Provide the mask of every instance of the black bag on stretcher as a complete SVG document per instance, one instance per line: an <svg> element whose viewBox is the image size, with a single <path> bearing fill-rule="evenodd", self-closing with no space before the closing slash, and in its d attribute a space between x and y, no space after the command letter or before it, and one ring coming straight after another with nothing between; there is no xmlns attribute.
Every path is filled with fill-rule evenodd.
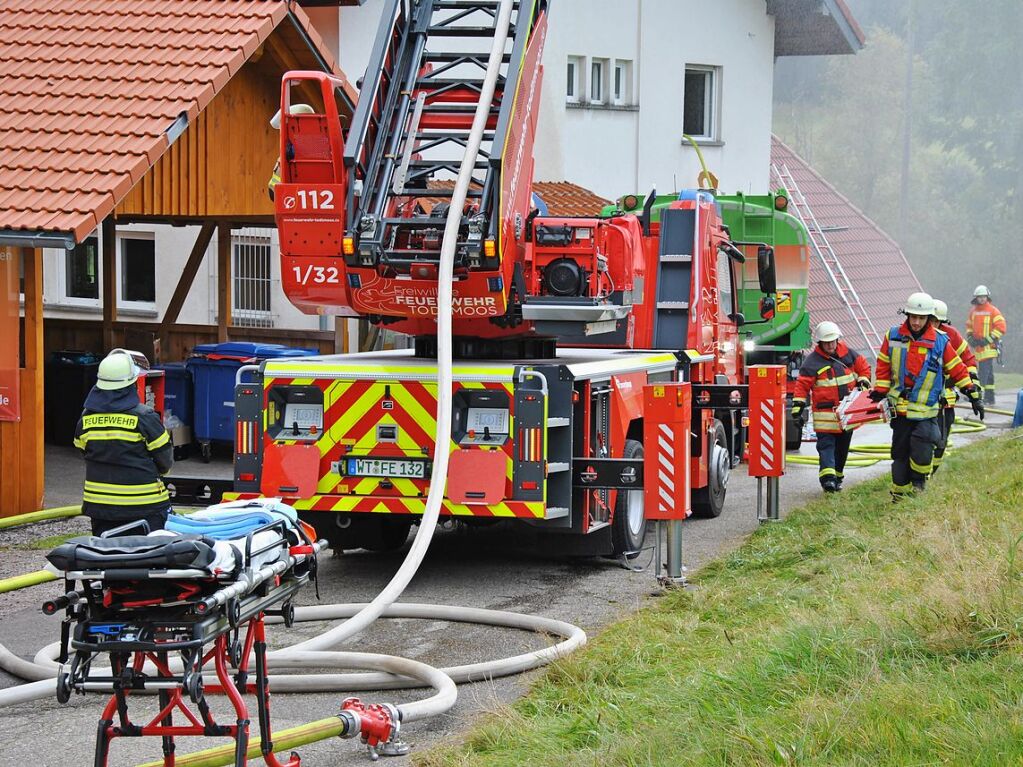
<svg viewBox="0 0 1023 767"><path fill-rule="evenodd" d="M289 627L294 620L294 600L300 588L316 577L316 555L324 543L315 541L293 510L274 498L252 502L222 504L187 517L169 517L167 529L139 535L73 538L49 552L50 569L64 576L66 594L43 605L44 614L66 610L61 632L61 669L57 679L57 700L67 703L72 693L105 692L110 696L98 723L94 767L107 767L111 742L120 737L162 737L165 765L174 765L173 738L180 736L233 738L235 766L248 764L250 715L243 694L256 696L258 729L265 762L272 767L299 767L296 753L282 762L272 753L264 619L267 614L281 616ZM127 709L132 694L149 689L156 690L161 713L142 726L133 722ZM205 697L211 692L223 693L233 706L234 722L219 724ZM108 669L93 661L100 655L107 655ZM183 713L188 721L173 723Z"/></svg>

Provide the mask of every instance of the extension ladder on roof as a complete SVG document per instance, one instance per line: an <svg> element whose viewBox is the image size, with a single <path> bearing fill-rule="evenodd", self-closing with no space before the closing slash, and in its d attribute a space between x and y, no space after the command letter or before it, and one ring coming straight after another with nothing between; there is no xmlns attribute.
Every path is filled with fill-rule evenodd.
<svg viewBox="0 0 1023 767"><path fill-rule="evenodd" d="M788 191L795 212L806 228L814 251L820 259L830 279L847 309L865 343L865 351L875 359L882 340L845 271L836 253L798 184L785 163L779 165L772 162L771 169L777 183Z"/></svg>

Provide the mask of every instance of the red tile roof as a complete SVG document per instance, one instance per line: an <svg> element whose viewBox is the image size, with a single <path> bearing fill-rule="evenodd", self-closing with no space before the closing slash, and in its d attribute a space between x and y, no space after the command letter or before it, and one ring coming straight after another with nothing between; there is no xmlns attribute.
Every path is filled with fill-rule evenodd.
<svg viewBox="0 0 1023 767"><path fill-rule="evenodd" d="M604 206L609 205L612 201L602 198L589 190L569 182L534 182L534 190L548 207L550 216L596 216Z"/></svg>
<svg viewBox="0 0 1023 767"><path fill-rule="evenodd" d="M0 17L0 100L5 106L0 113L0 230L71 233L78 242L95 229L168 148L167 130L182 113L191 123L291 11L325 62L338 73L332 58L301 9L280 0L6 0Z"/></svg>
<svg viewBox="0 0 1023 767"><path fill-rule="evenodd" d="M547 206L549 215L569 217L578 216L597 216L603 207L612 202L578 185L568 182L534 182L533 189L542 199ZM435 197L420 197L417 201L424 211L429 213L436 204L447 201L447 198ZM450 189L454 187L454 181L441 179L428 181L428 187L439 189L443 188Z"/></svg>
<svg viewBox="0 0 1023 767"><path fill-rule="evenodd" d="M771 162L776 167L786 166L813 212L878 334L883 335L886 330L902 320L898 312L909 294L923 288L896 242L830 184L803 159L776 137L772 137ZM809 308L813 325L827 319L842 326L852 346L862 350L866 343L858 331L849 310L829 276L818 254L814 252L811 257ZM876 352L875 342L870 340L871 351Z"/></svg>

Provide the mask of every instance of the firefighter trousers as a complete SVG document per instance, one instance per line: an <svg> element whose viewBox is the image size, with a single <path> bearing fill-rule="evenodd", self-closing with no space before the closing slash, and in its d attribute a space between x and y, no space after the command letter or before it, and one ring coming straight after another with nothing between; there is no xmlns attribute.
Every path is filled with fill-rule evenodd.
<svg viewBox="0 0 1023 767"><path fill-rule="evenodd" d="M952 426L955 419L955 411L954 407L947 407L940 410L937 420L940 431L940 439L939 443L935 445L931 474L936 473L941 464L948 445Z"/></svg>
<svg viewBox="0 0 1023 767"><path fill-rule="evenodd" d="M817 440L816 445L819 456L819 478L823 486L827 477L834 477L840 484L844 476L844 470L847 460L852 437L852 430L835 433L817 432Z"/></svg>
<svg viewBox="0 0 1023 767"><path fill-rule="evenodd" d="M892 463L892 486L891 491L895 496L904 495L924 488L932 468L934 452L937 445L941 440L941 429L938 424L939 416L917 420L912 420L905 417L897 417L891 421L892 435L891 453Z"/></svg>
<svg viewBox="0 0 1023 767"><path fill-rule="evenodd" d="M983 388L985 404L995 404L994 358L987 359L978 361L978 374L981 386Z"/></svg>

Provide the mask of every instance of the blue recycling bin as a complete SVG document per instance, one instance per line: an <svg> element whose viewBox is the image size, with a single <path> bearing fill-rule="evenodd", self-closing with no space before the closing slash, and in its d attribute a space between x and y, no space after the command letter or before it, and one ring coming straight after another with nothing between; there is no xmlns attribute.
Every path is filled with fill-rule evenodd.
<svg viewBox="0 0 1023 767"><path fill-rule="evenodd" d="M164 371L165 380L164 401L164 413L170 412L185 425L191 427L194 419L194 386L191 372L183 361L154 365L155 369Z"/></svg>
<svg viewBox="0 0 1023 767"><path fill-rule="evenodd" d="M317 349L293 348L278 344L264 344L244 342L227 342L218 344L204 344L196 346L193 351L194 356L187 361L186 367L194 382L194 402L192 426L195 440L200 444L202 458L208 462L211 455L213 442L233 443L235 438L234 394L236 374L240 367L273 358L314 356L320 353Z"/></svg>

